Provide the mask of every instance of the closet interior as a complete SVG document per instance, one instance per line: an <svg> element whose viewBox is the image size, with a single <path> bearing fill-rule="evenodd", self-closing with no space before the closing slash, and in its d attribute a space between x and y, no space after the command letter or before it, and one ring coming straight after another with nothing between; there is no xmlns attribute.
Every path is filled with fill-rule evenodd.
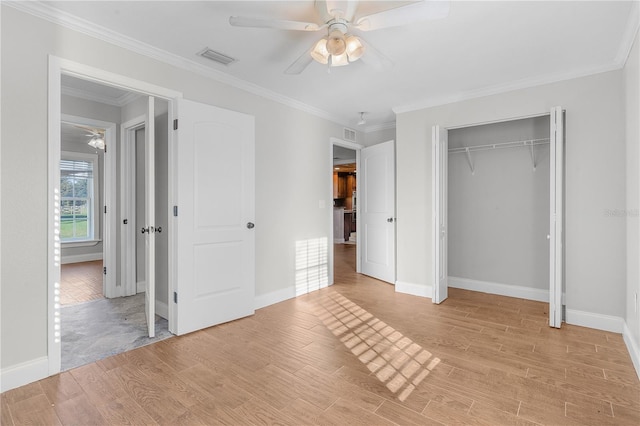
<svg viewBox="0 0 640 426"><path fill-rule="evenodd" d="M448 181L448 270L449 282L452 287L483 289L488 292L498 287L503 290L510 286L509 293L526 295L539 300L548 300L549 282L549 247L547 237L549 230L549 126L550 116L536 117L449 130Z"/></svg>

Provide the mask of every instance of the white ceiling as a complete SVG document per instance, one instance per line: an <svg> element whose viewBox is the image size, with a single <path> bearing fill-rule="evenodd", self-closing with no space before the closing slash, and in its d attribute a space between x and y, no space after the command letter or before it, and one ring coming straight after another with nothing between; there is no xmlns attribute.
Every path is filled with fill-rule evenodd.
<svg viewBox="0 0 640 426"><path fill-rule="evenodd" d="M637 5L630 1L452 1L448 18L358 34L394 62L394 67L381 71L373 69L361 61L327 71L327 67L313 62L300 75L287 75L282 72L301 54L326 33L231 27L228 22L230 15L318 22L313 0L301 1L140 1L97 1L45 2L44 7L50 12L62 11L96 24L86 28L103 35L109 30L134 39L214 70L233 76L232 81L248 82L276 95L300 102L356 129L360 111L366 111L367 131L391 126L395 120L394 112L450 102L462 99L620 68L623 64L638 26ZM224 66L195 55L206 46L237 59L235 63ZM392 2L363 2L359 4L360 11L388 8Z"/></svg>

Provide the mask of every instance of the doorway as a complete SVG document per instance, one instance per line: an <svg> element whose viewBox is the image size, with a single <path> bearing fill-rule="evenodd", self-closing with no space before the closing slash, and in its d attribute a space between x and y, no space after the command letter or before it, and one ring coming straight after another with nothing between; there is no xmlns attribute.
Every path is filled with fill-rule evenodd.
<svg viewBox="0 0 640 426"><path fill-rule="evenodd" d="M120 277L128 252L123 249L124 239L118 235L128 219L119 212L117 199L132 183L116 175L115 170L123 167L116 153L126 139L118 137L115 131L120 122L146 108L147 97L132 92L64 75L61 79L61 150L60 154L61 222L60 227L62 263L92 261L61 265L61 299L82 302L69 305L63 302L60 311L61 368L65 370L146 344L169 336L167 317L167 249L166 238L156 237L158 265L164 278L164 289L157 292L161 303L165 306L163 319L149 314L145 301L151 293L155 308L155 297L145 285L145 262L150 257L143 237L132 254L132 263L139 265L136 272L140 278L132 286ZM157 106L150 122L144 117L134 135L132 156L138 175L133 184L140 183L138 209L138 224L146 223L145 189L148 158L145 128L151 122L152 127L168 127L168 101L153 99ZM167 228L168 190L166 183L168 172L168 130L159 128L157 146L158 155L151 160L157 160L157 200L161 212L158 216L157 229ZM83 293L96 292L98 280L100 297L81 297ZM75 295L69 295L67 289L70 283L74 284ZM92 118L69 115L69 113L90 115ZM135 213L131 225L136 223ZM95 118L110 120L103 122Z"/></svg>
<svg viewBox="0 0 640 426"><path fill-rule="evenodd" d="M549 302L549 326L560 328L562 320L563 251L563 189L564 113L561 107L554 107L549 114L514 120L480 125L445 129L438 126L432 128L432 150L433 259L433 303L440 303L447 299L447 286L508 296Z"/></svg>

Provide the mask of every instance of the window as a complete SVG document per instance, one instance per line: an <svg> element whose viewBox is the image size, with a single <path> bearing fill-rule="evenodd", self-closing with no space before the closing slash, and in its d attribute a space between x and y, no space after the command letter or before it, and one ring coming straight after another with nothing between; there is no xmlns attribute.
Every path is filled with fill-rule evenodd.
<svg viewBox="0 0 640 426"><path fill-rule="evenodd" d="M99 229L98 200L99 195L98 184L99 177L98 170L98 156L94 154L89 154L70 152L62 152L60 166L61 219L60 226L61 243L91 241L98 240Z"/></svg>

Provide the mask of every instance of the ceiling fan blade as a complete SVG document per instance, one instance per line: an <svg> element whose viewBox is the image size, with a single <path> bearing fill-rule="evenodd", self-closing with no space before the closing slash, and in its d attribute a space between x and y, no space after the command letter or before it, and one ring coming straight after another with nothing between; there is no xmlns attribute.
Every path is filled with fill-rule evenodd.
<svg viewBox="0 0 640 426"><path fill-rule="evenodd" d="M315 6L316 10L324 22L328 21L335 18L339 18L351 21L353 18L359 2L358 0L315 0Z"/></svg>
<svg viewBox="0 0 640 426"><path fill-rule="evenodd" d="M229 19L229 23L233 26L241 27L264 28L303 31L317 31L327 26L325 25L319 25L315 23L302 22L298 21L278 20L265 19L245 17L235 16L231 16Z"/></svg>
<svg viewBox="0 0 640 426"><path fill-rule="evenodd" d="M284 70L285 74L294 75L299 74L306 69L306 68L313 60L310 54L310 49L306 49L285 71Z"/></svg>
<svg viewBox="0 0 640 426"><path fill-rule="evenodd" d="M450 4L448 0L422 0L415 3L387 10L358 18L355 23L355 28L364 31L370 31L424 21L445 18L449 13Z"/></svg>
<svg viewBox="0 0 640 426"><path fill-rule="evenodd" d="M360 37L360 41L364 46L365 50L364 53L360 59L362 61L369 66L379 71L389 69L393 67L394 63L387 57L382 53L369 44L368 42Z"/></svg>

